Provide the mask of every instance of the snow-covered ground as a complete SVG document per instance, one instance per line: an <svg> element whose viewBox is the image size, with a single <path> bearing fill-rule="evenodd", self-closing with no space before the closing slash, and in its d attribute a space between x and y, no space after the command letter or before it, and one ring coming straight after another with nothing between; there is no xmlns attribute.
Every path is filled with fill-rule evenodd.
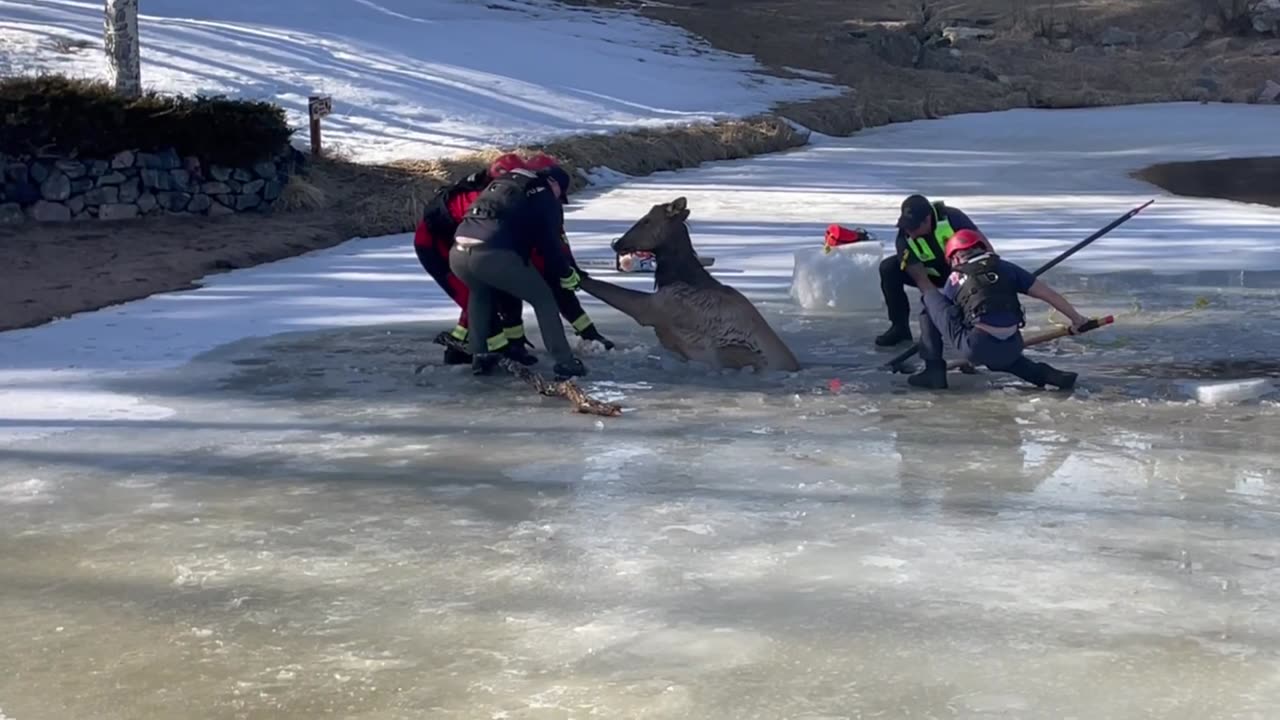
<svg viewBox="0 0 1280 720"><path fill-rule="evenodd" d="M1204 375L1280 372L1280 210L1221 201L1172 198L1125 175L1157 160L1280 153L1278 108L1190 105L964 116L888 127L778 155L641 178L576 198L567 228L581 258L607 258L607 243L653 204L686 195L697 249L716 258L715 273L746 292L810 366L798 374L721 373L664 359L651 333L591 301L587 307L620 350L588 354L588 389L633 411L610 421L578 416L513 384L443 367L429 339L457 313L419 268L405 236L354 241L328 251L210 278L203 290L168 294L0 336L0 648L0 706L16 720L77 716L200 717L697 718L1267 718L1280 703L1277 516L1280 407L1272 400L1214 407L1191 401L1187 384ZM900 197L918 188L968 211L1011 259L1034 265L1152 196L1156 204L1046 277L1089 314L1117 313L1117 326L1051 346L1037 356L1083 374L1072 397L1024 390L998 375L956 376L949 394L909 392L871 346L883 313L803 313L787 297L793 251L819 245L826 224L864 225L888 238ZM1032 327L1049 323L1044 306L1030 305ZM640 288L651 279L602 274Z"/></svg>
<svg viewBox="0 0 1280 720"><path fill-rule="evenodd" d="M325 0L229 0L201 4L188 0L147 0L140 5L144 86L163 91L269 99L285 107L305 144L307 96L331 94L335 113L324 121L325 141L359 160L373 162L441 156L569 134L698 121L762 112L777 102L839 93L843 88L808 80L785 80L763 74L754 59L718 51L677 28L625 13L572 8L544 0ZM58 71L78 76L103 77L102 2L71 0L0 0L0 73Z"/></svg>

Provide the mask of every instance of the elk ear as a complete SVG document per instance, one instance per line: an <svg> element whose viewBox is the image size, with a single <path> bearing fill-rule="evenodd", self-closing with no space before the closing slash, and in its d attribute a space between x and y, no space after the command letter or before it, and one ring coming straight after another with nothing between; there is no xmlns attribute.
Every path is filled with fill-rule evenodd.
<svg viewBox="0 0 1280 720"><path fill-rule="evenodd" d="M680 197L668 204L667 209L668 215L673 217L685 212L687 212L687 201L685 197Z"/></svg>

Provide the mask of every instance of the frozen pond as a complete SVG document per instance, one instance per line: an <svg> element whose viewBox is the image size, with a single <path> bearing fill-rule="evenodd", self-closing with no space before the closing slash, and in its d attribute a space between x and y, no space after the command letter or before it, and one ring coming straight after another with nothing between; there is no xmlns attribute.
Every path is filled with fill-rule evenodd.
<svg viewBox="0 0 1280 720"><path fill-rule="evenodd" d="M1088 114L1018 115L1017 132L972 117L894 127L798 152L634 182L575 206L569 230L588 257L652 203L689 195L695 244L717 256L716 273L747 292L809 367L798 374L721 373L664 359L651 333L595 303L588 307L619 350L588 355L588 390L629 409L622 419L579 416L515 383L442 366L432 337L456 315L417 267L405 238L378 239L213 279L205 289L133 303L0 338L0 716L6 720L298 719L821 718L1272 718L1280 704L1280 406L1275 399L1209 406L1190 400L1194 380L1280 376L1280 232L1275 209L1166 197L1123 176L1134 163L1233 151L1196 142L1188 128L1229 111L1193 106L1165 112L1154 126L1150 108ZM791 251L818 243L826 223L892 222L894 204L910 189L886 147L905 141L924 154L1005 148L966 175L934 164L942 197L973 213L1020 262L1049 256L1149 196L1158 205L1047 277L1087 314L1116 314L1115 326L1045 346L1036 356L1082 375L1075 394L1032 391L1006 375L953 376L950 393L911 392L870 341L886 325L882 312L802 313L786 296ZM1075 125L1103 147L1071 175L1069 152L1018 155ZM1149 144L1126 155L1103 140L1140 128ZM1030 332L1053 323L1045 305L1028 303ZM1265 124L1257 108L1239 108L1238 125Z"/></svg>
<svg viewBox="0 0 1280 720"><path fill-rule="evenodd" d="M1273 402L1213 408L1184 401L1177 380L1209 370L1246 310L1265 331L1237 355L1272 373L1280 275L1236 273L1237 288L1222 274L1157 283L1062 277L1084 309L1141 305L1131 318L1090 338L1110 351L1077 356L1079 341L1063 341L1050 361L1085 372L1082 390L1071 397L1019 389L1011 378L955 377L950 395L906 392L902 379L869 366L887 356L865 348L880 317L803 317L782 302L763 303L789 341L862 368L812 368L796 375L719 374L658 360L648 333L608 317L624 352L592 363L595 392L620 398L632 413L600 424L506 381L485 382L444 366L423 333L406 324L300 334L232 344L175 371L122 382L121 390L176 411L166 419L111 422L6 448L0 465L1 707L16 720L36 718L280 718L843 717L1266 717L1280 702L1277 479L1280 475L1280 412ZM1185 311L1208 291L1211 307Z"/></svg>

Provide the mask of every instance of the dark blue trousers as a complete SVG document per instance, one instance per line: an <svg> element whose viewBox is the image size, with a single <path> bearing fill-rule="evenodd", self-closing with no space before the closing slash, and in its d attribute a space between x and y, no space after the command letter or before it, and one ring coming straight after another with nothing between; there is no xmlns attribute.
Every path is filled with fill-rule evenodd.
<svg viewBox="0 0 1280 720"><path fill-rule="evenodd" d="M924 310L920 316L920 356L930 365L943 363L944 340L959 352L962 358L976 366L985 366L994 371L1008 371L1019 363L1024 348L1022 334L1018 332L1006 339L1001 340L981 330L970 327L965 321L963 310L935 289L923 293Z"/></svg>

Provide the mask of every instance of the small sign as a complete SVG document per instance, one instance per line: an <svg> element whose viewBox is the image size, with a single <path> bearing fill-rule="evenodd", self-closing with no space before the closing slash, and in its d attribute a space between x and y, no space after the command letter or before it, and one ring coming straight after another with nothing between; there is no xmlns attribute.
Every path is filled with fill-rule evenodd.
<svg viewBox="0 0 1280 720"><path fill-rule="evenodd" d="M332 98L329 96L313 96L309 98L309 109L310 117L314 120L328 115L332 113Z"/></svg>

